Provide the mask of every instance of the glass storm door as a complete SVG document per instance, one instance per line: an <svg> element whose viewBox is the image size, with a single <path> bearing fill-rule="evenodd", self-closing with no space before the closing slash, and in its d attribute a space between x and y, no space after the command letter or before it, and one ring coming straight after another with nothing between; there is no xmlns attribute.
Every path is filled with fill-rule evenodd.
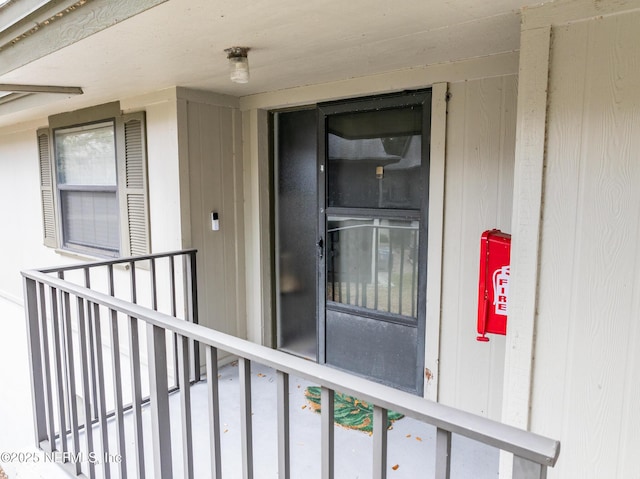
<svg viewBox="0 0 640 479"><path fill-rule="evenodd" d="M423 394L426 273L426 221L428 189L430 110L430 91L321 105L319 109L318 242L318 351L319 361L407 391Z"/></svg>
<svg viewBox="0 0 640 479"><path fill-rule="evenodd" d="M367 99L321 104L317 108L274 113L272 117L274 165L274 180L276 323L277 348L342 369L408 391L422 395L424 362L427 222L431 93L423 91Z"/></svg>

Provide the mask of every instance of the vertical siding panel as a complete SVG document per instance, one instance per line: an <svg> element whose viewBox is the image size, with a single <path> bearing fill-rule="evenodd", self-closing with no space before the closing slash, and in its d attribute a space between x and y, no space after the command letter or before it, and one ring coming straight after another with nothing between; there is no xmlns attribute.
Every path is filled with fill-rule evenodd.
<svg viewBox="0 0 640 479"><path fill-rule="evenodd" d="M572 400L562 386L571 382L571 367L574 355L574 328L576 290L578 286L573 280L576 260L581 248L580 236L576 232L579 220L576 214L580 207L581 188L580 183L584 167L581 158L581 143L572 141L583 136L583 105L585 90L584 72L586 67L587 47L587 24L578 24L572 36L567 36L564 28L554 30L551 58L552 78L549 85L549 102L548 143L556 147L549 149L546 160L545 192L543 216L544 226L541 233L541 254L539 294L541 298L557 298L562 300L553 302L541 301L538 306L539 317L549 317L551 321L538 321L536 333L537 339L536 345L545 344L545 348L551 348L557 353L537 355L534 371L534 386L538 380L557 385L551 395L548 388L533 388L532 401L541 406L532 408L531 423L536 425L534 430L543 425L558 438L567 427L559 404L566 404ZM556 63L563 64L569 72L582 72L577 79L569 81L555 81ZM579 445L563 442L563 455L566 448L579 449ZM560 361L558 355L566 355L566 361ZM565 465L561 462L557 467L560 472Z"/></svg>
<svg viewBox="0 0 640 479"><path fill-rule="evenodd" d="M457 401L456 388L458 373L458 347L460 327L458 323L460 316L458 296L458 280L462 255L458 254L462 223L463 185L461 180L464 169L463 161L464 157L465 105L466 83L454 83L449 85L450 98L448 108L445 183L445 205L442 277L442 307L440 355L439 400L444 404L455 405Z"/></svg>
<svg viewBox="0 0 640 479"><path fill-rule="evenodd" d="M480 414L487 415L491 393L489 389L491 376L502 372L491 370L491 352L495 345L504 343L504 338L494 336L488 344L475 341L475 333L479 254L479 239L482 231L496 226L499 169L500 163L501 118L502 102L501 78L492 78L468 83L469 87L467 106L468 123L464 181L465 191L464 235L461 239L460 249L466 253L462 271L460 297L462 315L461 336L466 339L460 358L464 365L464 376L459 377L460 384L464 384L468 391L460 396L459 407L468 410L476 409ZM476 394L469 394L473 390Z"/></svg>
<svg viewBox="0 0 640 479"><path fill-rule="evenodd" d="M246 276L245 254L244 217L244 179L243 156L242 127L242 115L239 110L233 110L231 123L233 130L233 149L232 153L233 169L233 182L235 189L233 209L233 213L235 220L235 232L236 236L233 245L233 251L235 255L237 271L235 281L237 294L235 316L237 318L238 328L237 332L239 337L247 338L246 291L246 284L245 280ZM263 344L267 346L271 346L271 341L269 337Z"/></svg>
<svg viewBox="0 0 640 479"><path fill-rule="evenodd" d="M220 171L222 182L221 186L222 198L221 206L225 214L225 225L221 232L223 236L224 246L224 262L225 278L232 278L237 270L235 250L235 243L237 237L234 210L235 197L234 162L234 156L233 113L231 109L221 107L220 112L221 121L220 126L221 148ZM228 331L233 331L233 334L238 334L238 329L236 323L237 285L234 281L225 281L225 314Z"/></svg>
<svg viewBox="0 0 640 479"><path fill-rule="evenodd" d="M516 74L502 77L501 122L500 130L501 136L501 145L499 171L499 183L497 193L497 227L507 232L511 232L511 220L512 210L515 140L517 105L517 93L518 83Z"/></svg>
<svg viewBox="0 0 640 479"><path fill-rule="evenodd" d="M440 394L441 402L494 418L500 418L504 363L504 337L493 337L490 343L478 343L475 339L479 246L480 235L486 228L501 227L508 231L511 208L515 136L516 77L508 76L452 84L450 88L452 95L449 106L447 150L445 237L443 268L443 293L442 308Z"/></svg>
<svg viewBox="0 0 640 479"><path fill-rule="evenodd" d="M239 280L243 273L238 268L238 242L243 240L238 225L237 197L243 193L236 178L234 150L237 146L236 138L242 137L234 131L238 127L233 108L211 104L196 100L187 100L187 121L189 161L189 191L192 246L198 249L198 284L200 291L200 320L203 325L234 335L242 334L246 328L239 322L244 321L244 315L239 314L238 297L241 291ZM219 213L220 230L215 232L211 230L210 214L213 210Z"/></svg>
<svg viewBox="0 0 640 479"><path fill-rule="evenodd" d="M511 217L512 209L516 119L517 91L517 75L501 77L500 126L500 141L499 162L497 172L495 226L505 232L511 233ZM489 378L488 416L497 419L501 419L502 405L502 395L504 380L504 368L506 340L502 337L494 337L490 343L490 349L489 370L491 374Z"/></svg>
<svg viewBox="0 0 640 479"><path fill-rule="evenodd" d="M539 295L537 336L532 403L532 430L563 439L562 459L549 477L577 476L588 478L613 477L638 477L637 451L640 446L640 415L637 407L640 379L638 361L640 293L637 238L640 233L640 164L637 153L640 149L640 53L636 47L640 42L640 13L601 18L555 28L551 59L549 108Z"/></svg>
<svg viewBox="0 0 640 479"><path fill-rule="evenodd" d="M640 193L637 188L632 189L631 209L628 233L636 243L634 250L633 263L629 262L629 266L633 272L633 282L629 289L632 293L629 313L619 318L625 318L631 325L627 340L625 364L625 374L622 380L624 385L621 423L619 424L620 438L617 460L618 468L617 477L637 477L639 468L637 452L640 447L640 414L637 401L640 396L640 325L640 287L640 221ZM637 47L640 42L640 33L638 27L640 23L640 13L619 18L616 30L616 58L624 57L624 63L615 73L624 81L623 98L617 97L619 107L624 108L623 114L630 142L628 158L631 175L631 183L636 185L640 184L639 160L640 154L640 94L637 87L640 82L640 52Z"/></svg>
<svg viewBox="0 0 640 479"><path fill-rule="evenodd" d="M583 159L586 163L583 194L584 202L579 214L584 217L578 234L584 239L576 278L581 296L573 321L581 321L574 329L577 338L574 362L575 373L571 375L571 394L578 412L567 426L583 449L575 455L576 462L597 477L621 477L612 469L618 458L619 429L622 425L622 412L628 341L632 321L629 289L636 273L630 260L635 256L635 240L630 233L637 231L637 218L640 198L637 186L640 180L637 152L631 149L633 134L638 135L637 98L638 70L633 71L620 54L622 50L628 58L638 58L637 47L640 41L638 26L621 21L617 16L589 22L589 55L587 75L589 81L585 101L586 106ZM635 119L632 108L634 97L636 101ZM635 13L636 23L640 17Z"/></svg>
<svg viewBox="0 0 640 479"><path fill-rule="evenodd" d="M187 128L188 147L190 211L191 221L191 246L198 247L203 243L203 223L200 218L200 213L202 209L202 185L200 180L202 176L202 153L200 145L200 121L197 104L187 101L186 105L187 113ZM205 269L207 252L199 248L197 259L197 275L198 290L202 292L207 290L206 277L203 273ZM199 322L210 327L207 306L206 295L199 294Z"/></svg>
<svg viewBox="0 0 640 479"><path fill-rule="evenodd" d="M224 211L224 199L223 186L224 182L222 165L223 159L223 142L221 130L222 125L220 107L201 104L200 108L204 110L203 115L202 135L206 135L201 141L206 164L201 179L203 186L203 207L202 216L207 225L205 229L206 234L202 241L207 251L206 273L207 279L207 312L213 328L233 335L235 328L229 329L232 319L227 317L226 310L225 284L227 280L224 261L225 247L224 237L226 229L227 218ZM220 230L215 232L211 231L209 215L213 211L218 211L220 220Z"/></svg>

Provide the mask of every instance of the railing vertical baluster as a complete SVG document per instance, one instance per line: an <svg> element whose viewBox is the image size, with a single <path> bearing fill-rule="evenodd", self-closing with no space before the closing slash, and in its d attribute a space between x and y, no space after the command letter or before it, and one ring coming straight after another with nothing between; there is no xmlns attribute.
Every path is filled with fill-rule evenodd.
<svg viewBox="0 0 640 479"><path fill-rule="evenodd" d="M69 293L64 292L62 296L63 334L66 340L66 349L65 353L67 369L67 382L69 417L72 437L74 447L73 451L76 456L80 453L81 449L79 434L78 414L76 398L75 373L75 365L73 343L73 332L71 324L71 303ZM81 471L81 465L80 461L73 461L71 464L72 471L78 476Z"/></svg>
<svg viewBox="0 0 640 479"><path fill-rule="evenodd" d="M323 386L321 389L321 479L334 479L334 391Z"/></svg>
<svg viewBox="0 0 640 479"><path fill-rule="evenodd" d="M373 479L386 479L387 475L387 423L388 413L387 409L378 406L374 406L373 423Z"/></svg>
<svg viewBox="0 0 640 479"><path fill-rule="evenodd" d="M450 479L451 451L451 432L443 429L437 428L436 434L435 465L435 474L434 479Z"/></svg>
<svg viewBox="0 0 640 479"><path fill-rule="evenodd" d="M183 459L184 477L190 479L194 477L193 448L192 426L191 415L191 399L189 377L189 342L187 337L178 334L178 348L177 352L179 365L179 377L181 386L180 390L181 406L182 432Z"/></svg>
<svg viewBox="0 0 640 479"><path fill-rule="evenodd" d="M356 262L355 266L355 270L356 268L354 281L355 289L355 306L364 306L360 302L360 291L361 283L360 285L361 274L361 270L360 265ZM354 230L352 234L357 240L360 233L359 230ZM357 248L355 253L356 257L357 262L357 255L358 257L360 252Z"/></svg>
<svg viewBox="0 0 640 479"><path fill-rule="evenodd" d="M169 411L167 372L166 341L165 329L147 323L147 343L149 351L149 373L152 437L154 465L154 478L170 479L172 475L171 441Z"/></svg>
<svg viewBox="0 0 640 479"><path fill-rule="evenodd" d="M418 302L412 299L416 298L417 282L417 276L418 254L418 232L414 230L413 235L413 247L412 280L412 291L411 298L412 296L411 307L411 316L414 317L416 316L416 303Z"/></svg>
<svg viewBox="0 0 640 479"><path fill-rule="evenodd" d="M117 431L117 448L120 459L119 463L120 479L127 479L127 462L125 437L124 416L123 396L121 370L120 348L117 311L109 309L110 321L110 335L112 351L111 357L114 387L115 413L115 419ZM108 291L111 296L115 296L113 265L109 265L107 269L108 273Z"/></svg>
<svg viewBox="0 0 640 479"><path fill-rule="evenodd" d="M140 361L138 322L137 318L130 316L128 317L129 327L129 342L131 373L132 399L132 406L135 430L136 466L137 477L140 479L145 479L144 445L141 407L142 403ZM135 261L130 262L130 276L131 298L132 303L137 304L137 291L136 272Z"/></svg>
<svg viewBox="0 0 640 479"><path fill-rule="evenodd" d="M404 270L405 254L405 239L403 235L400 245L400 257L399 290L398 294L399 300L399 309L398 314L402 315L403 299Z"/></svg>
<svg viewBox="0 0 640 479"><path fill-rule="evenodd" d="M514 455L513 460L513 470L512 479L547 479L547 467L541 464L536 463L524 458Z"/></svg>
<svg viewBox="0 0 640 479"><path fill-rule="evenodd" d="M97 401L96 378L96 374L95 363L93 354L89 354L89 360L90 370L89 379L91 388L90 403L89 403L92 409L91 419L97 419ZM92 312L88 302L86 304L86 315L88 326L88 338L90 351L94 351L95 346L93 342L93 325L91 320ZM91 290L90 268L88 267L83 268L84 274L85 287Z"/></svg>
<svg viewBox="0 0 640 479"><path fill-rule="evenodd" d="M185 285L186 289L185 296L187 305L187 320L195 324L199 324L198 292L197 287L197 268L195 251L189 253L185 260ZM196 341L192 341L193 355L194 381L200 381L200 364L199 343Z"/></svg>
<svg viewBox="0 0 640 479"><path fill-rule="evenodd" d="M41 337L40 332L36 281L25 277L23 285L25 304L25 313L27 330L30 371L34 425L34 429L37 446L40 447L40 443L45 440L47 436L46 427L46 419L41 348Z"/></svg>
<svg viewBox="0 0 640 479"><path fill-rule="evenodd" d="M217 349L208 345L206 348L206 366L208 395L209 413L209 426L211 447L211 451L210 455L211 459L211 475L212 479L221 479L222 475L221 470L221 454L219 400L218 371L218 360Z"/></svg>
<svg viewBox="0 0 640 479"><path fill-rule="evenodd" d="M206 353L207 379L207 387L209 402L209 435L211 442L211 449L210 453L211 459L211 475L212 479L220 479L222 476L222 469L220 447L220 397L218 393L218 350L212 346L207 346Z"/></svg>
<svg viewBox="0 0 640 479"><path fill-rule="evenodd" d="M290 434L289 389L289 375L282 371L277 371L277 407L278 435L278 477L284 479L290 479Z"/></svg>
<svg viewBox="0 0 640 479"><path fill-rule="evenodd" d="M177 318L176 284L174 256L168 257L169 263L169 281L171 305L171 315ZM176 387L180 387L178 355L178 334L172 332L173 340L174 364L174 379Z"/></svg>
<svg viewBox="0 0 640 479"><path fill-rule="evenodd" d="M238 362L239 372L239 379L241 398L240 404L241 412L241 431L242 453L242 466L244 479L253 479L253 455L252 432L252 420L251 413L252 409L251 388L251 364L249 360L241 357Z"/></svg>
<svg viewBox="0 0 640 479"><path fill-rule="evenodd" d="M66 350L66 340L64 319L65 309L63 298L64 298L63 292L56 288L56 292L58 305L58 327L60 338L60 347L62 375L63 398L65 411L65 425L69 428L70 418L70 409L68 385L69 383L67 373L68 375L68 370ZM64 272L60 271L57 273L58 279L64 279ZM67 451L69 448L68 439L67 437Z"/></svg>
<svg viewBox="0 0 640 479"><path fill-rule="evenodd" d="M338 232L331 232L331 251L330 251L332 259L334 263L333 275L337 278L338 290L338 297L337 302L342 303L342 286L343 282L342 261L340 257L338 259L337 266L337 270L335 264L336 251L335 249L336 239L340 237ZM339 255L339 250L338 252L338 257ZM335 296L333 299L335 300ZM339 270L339 272L336 271Z"/></svg>
<svg viewBox="0 0 640 479"><path fill-rule="evenodd" d="M347 280L346 293L346 304L351 304L351 266L350 262L352 261L351 254L351 248L350 244L352 235L349 232L349 230L344 230L344 238L342 238L344 241L344 252L345 254L342 263L345 267L345 279Z"/></svg>
<svg viewBox="0 0 640 479"><path fill-rule="evenodd" d="M49 347L46 305L45 285L39 282L38 293L38 297L40 309L40 320L41 351L41 355L43 363L43 370L46 411L46 427L48 439L48 452L56 450L55 428L53 410L53 401Z"/></svg>
<svg viewBox="0 0 640 479"><path fill-rule="evenodd" d="M155 258L150 258L150 287L151 299L152 303L151 307L154 311L158 311L157 296L157 282L156 267L156 263Z"/></svg>
<svg viewBox="0 0 640 479"><path fill-rule="evenodd" d="M393 254L392 233L391 228L387 228L388 234L388 241L389 253L387 263L388 274L387 287L387 302L388 312L392 312L391 299L392 278L393 258Z"/></svg>
<svg viewBox="0 0 640 479"><path fill-rule="evenodd" d="M376 219L374 228L374 257L373 261L374 289L374 305L373 309L378 311L378 298L379 294L378 292L379 282L378 278L379 262L379 219Z"/></svg>
<svg viewBox="0 0 640 479"><path fill-rule="evenodd" d="M65 382L63 374L63 364L61 350L61 341L58 302L58 291L54 288L50 286L51 312L51 316L53 331L54 359L56 378L57 403L59 427L59 434L61 446L59 449L65 453L68 449L66 429L67 430L66 422L64 384Z"/></svg>
<svg viewBox="0 0 640 479"><path fill-rule="evenodd" d="M93 452L93 435L92 426L91 407L89 397L90 393L89 374L90 362L88 357L92 356L91 351L87 351L87 326L85 322L85 308L83 298L77 297L77 307L79 330L80 354L80 362L82 377L83 403L85 437L87 454ZM95 464L92 460L88 462L89 472L89 478L95 478Z"/></svg>
<svg viewBox="0 0 640 479"><path fill-rule="evenodd" d="M337 301L338 295L336 291L336 280L337 276L336 271L335 256L333 240L333 233L329 232L327 236L327 243L325 246L326 250L327 260L329 262L331 274L331 292L330 299L333 301Z"/></svg>
<svg viewBox="0 0 640 479"><path fill-rule="evenodd" d="M100 427L101 448L104 458L109 452L109 441L107 425L107 415L105 386L104 369L103 352L102 348L100 306L96 303L90 303L93 307L93 332L95 349L94 350L96 368L97 398L96 410L97 410ZM104 479L110 479L111 475L111 464L107 461L101 461L103 472Z"/></svg>

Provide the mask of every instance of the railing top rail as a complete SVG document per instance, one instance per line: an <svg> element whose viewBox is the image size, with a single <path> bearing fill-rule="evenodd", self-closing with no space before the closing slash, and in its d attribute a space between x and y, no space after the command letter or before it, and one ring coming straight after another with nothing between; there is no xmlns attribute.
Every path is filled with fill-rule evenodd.
<svg viewBox="0 0 640 479"><path fill-rule="evenodd" d="M322 386L348 394L381 407L399 412L447 431L467 437L512 453L518 456L546 466L555 466L561 446L558 441L545 437L447 406L331 368L272 349L192 323L178 320L168 315L94 291L40 272L32 270L22 272L23 277L45 284L144 321L149 324L169 330L230 353L265 365L286 373L306 379Z"/></svg>
<svg viewBox="0 0 640 479"><path fill-rule="evenodd" d="M173 256L187 255L198 251L195 248L189 249L157 253L141 256L137 256L123 257L110 260L101 260L93 262L80 263L76 264L38 269L37 271L47 274L61 272L113 265L144 261L152 259L156 259Z"/></svg>

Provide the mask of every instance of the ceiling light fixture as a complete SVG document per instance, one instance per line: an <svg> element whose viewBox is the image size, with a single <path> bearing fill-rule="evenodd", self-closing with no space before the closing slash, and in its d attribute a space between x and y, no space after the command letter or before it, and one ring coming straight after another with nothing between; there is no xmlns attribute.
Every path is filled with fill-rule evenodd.
<svg viewBox="0 0 640 479"><path fill-rule="evenodd" d="M229 61L230 77L231 80L236 83L247 83L249 80L249 76L248 51L251 49L247 47L232 47L224 50L227 54L227 57Z"/></svg>

